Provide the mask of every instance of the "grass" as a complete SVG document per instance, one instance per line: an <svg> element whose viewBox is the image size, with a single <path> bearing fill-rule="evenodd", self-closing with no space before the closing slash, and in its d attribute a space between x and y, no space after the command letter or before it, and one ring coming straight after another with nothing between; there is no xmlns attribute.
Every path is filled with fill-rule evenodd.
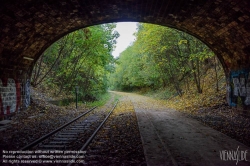
<svg viewBox="0 0 250 166"><path fill-rule="evenodd" d="M92 102L86 102L86 106L89 107L102 106L111 98L111 94L107 92L108 93L105 93L99 97L99 100Z"/></svg>
<svg viewBox="0 0 250 166"><path fill-rule="evenodd" d="M119 102L119 98L122 96L115 94L114 101L115 104L118 100Z"/></svg>

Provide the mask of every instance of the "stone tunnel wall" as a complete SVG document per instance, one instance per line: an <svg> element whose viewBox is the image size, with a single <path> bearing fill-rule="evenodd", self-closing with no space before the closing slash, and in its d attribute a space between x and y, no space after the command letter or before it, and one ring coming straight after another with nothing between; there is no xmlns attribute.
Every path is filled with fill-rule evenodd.
<svg viewBox="0 0 250 166"><path fill-rule="evenodd" d="M13 114L26 109L30 104L30 81L28 78L27 80L23 79L5 78L0 78L0 119L3 119Z"/></svg>

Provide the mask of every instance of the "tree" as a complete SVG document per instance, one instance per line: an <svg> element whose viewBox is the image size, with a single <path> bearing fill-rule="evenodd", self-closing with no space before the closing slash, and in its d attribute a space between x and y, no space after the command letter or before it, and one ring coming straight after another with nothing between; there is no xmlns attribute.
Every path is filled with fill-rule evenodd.
<svg viewBox="0 0 250 166"><path fill-rule="evenodd" d="M112 71L110 66L114 60L111 54L119 34L114 31L116 24L105 24L101 25L90 27L73 32L63 37L52 45L44 52L34 69L32 78L32 84L35 86L44 81L46 85L52 85L57 87L56 97L63 91L69 95L73 95L75 90L75 86L79 86L80 92L80 97L83 100L94 100L102 93L106 92L107 88L107 74Z"/></svg>
<svg viewBox="0 0 250 166"><path fill-rule="evenodd" d="M110 77L112 81L111 82L113 88L121 90L129 90L147 88L160 88L173 87L178 95L182 95L183 91L181 87L184 83L189 89L189 81L194 80L198 93L202 93L202 79L209 67L205 62L207 59L211 59L214 55L210 49L200 41L192 36L174 29L150 24L142 24L138 24L138 31L135 33L136 41L124 51L122 52L117 60L116 70L114 74Z"/></svg>

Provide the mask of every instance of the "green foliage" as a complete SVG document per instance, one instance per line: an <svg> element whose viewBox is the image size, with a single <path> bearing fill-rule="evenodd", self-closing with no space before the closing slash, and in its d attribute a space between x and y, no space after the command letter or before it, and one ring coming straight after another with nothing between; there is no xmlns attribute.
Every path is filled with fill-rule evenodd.
<svg viewBox="0 0 250 166"><path fill-rule="evenodd" d="M183 93L182 85L187 84L191 81L194 81L198 93L202 93L202 80L208 69L214 65L213 60L214 54L209 48L200 41L193 37L183 32L173 29L161 26L140 23L138 26L138 30L135 35L137 40L124 51L120 55L115 66L115 73L110 75L110 84L111 89L130 91L148 88L155 89L170 87L176 91L176 94L181 96ZM192 85L185 85L188 87Z"/></svg>
<svg viewBox="0 0 250 166"><path fill-rule="evenodd" d="M33 72L32 83L35 86L44 81L47 86L57 87L55 93L57 97L62 91L68 95L73 96L75 95L75 87L79 86L79 98L82 100L88 100L90 101L98 99L102 94L106 92L108 85L107 74L113 70L111 65L114 60L111 54L119 34L113 30L117 24L105 24L78 30L67 35L62 38L49 47L44 53L36 65Z"/></svg>
<svg viewBox="0 0 250 166"><path fill-rule="evenodd" d="M195 87L197 93L202 93L204 89L204 78L210 68L215 70L216 89L219 90L218 78L217 74L222 68L219 64L212 51L200 41L192 36L180 31L166 27L140 23L135 34L137 40L124 50L116 60L111 54L119 34L114 31L116 24L105 24L78 30L63 37L48 48L43 54L35 66L32 77L32 85L37 86L42 82L53 89L56 96L60 95L62 92L71 98L75 96L75 87L79 86L79 99L82 101L93 101L101 98L106 92L108 88L112 89L125 91L144 90L149 90L158 91L165 90L160 96L165 99L178 95L181 96L186 92L190 90L190 87Z"/></svg>
<svg viewBox="0 0 250 166"><path fill-rule="evenodd" d="M92 107L99 106L103 106L106 102L107 104L107 101L111 98L111 94L109 93L105 93L101 95L100 95L98 99L98 100L92 102L88 102L86 103L87 107L91 108Z"/></svg>

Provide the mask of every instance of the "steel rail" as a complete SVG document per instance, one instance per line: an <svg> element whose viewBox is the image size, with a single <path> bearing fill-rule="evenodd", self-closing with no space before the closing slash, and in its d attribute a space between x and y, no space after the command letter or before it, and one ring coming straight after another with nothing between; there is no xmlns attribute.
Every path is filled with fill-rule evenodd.
<svg viewBox="0 0 250 166"><path fill-rule="evenodd" d="M83 151L86 150L86 149L91 142L93 140L97 133L101 128L107 120L115 108L118 102L118 100L116 103L110 111L106 117L94 132L91 136L82 147L79 151ZM72 164L76 164L74 163L70 162L72 163L70 163L66 166L71 166ZM76 156L76 157L71 160L75 160L77 159L79 155Z"/></svg>
<svg viewBox="0 0 250 166"><path fill-rule="evenodd" d="M21 150L27 150L31 148L32 147L33 147L39 143L46 139L52 135L56 133L60 130L64 128L77 120L88 113L95 109L97 107L94 107L92 108L86 112L80 115L71 121L63 125L49 133L36 140L20 149Z"/></svg>

